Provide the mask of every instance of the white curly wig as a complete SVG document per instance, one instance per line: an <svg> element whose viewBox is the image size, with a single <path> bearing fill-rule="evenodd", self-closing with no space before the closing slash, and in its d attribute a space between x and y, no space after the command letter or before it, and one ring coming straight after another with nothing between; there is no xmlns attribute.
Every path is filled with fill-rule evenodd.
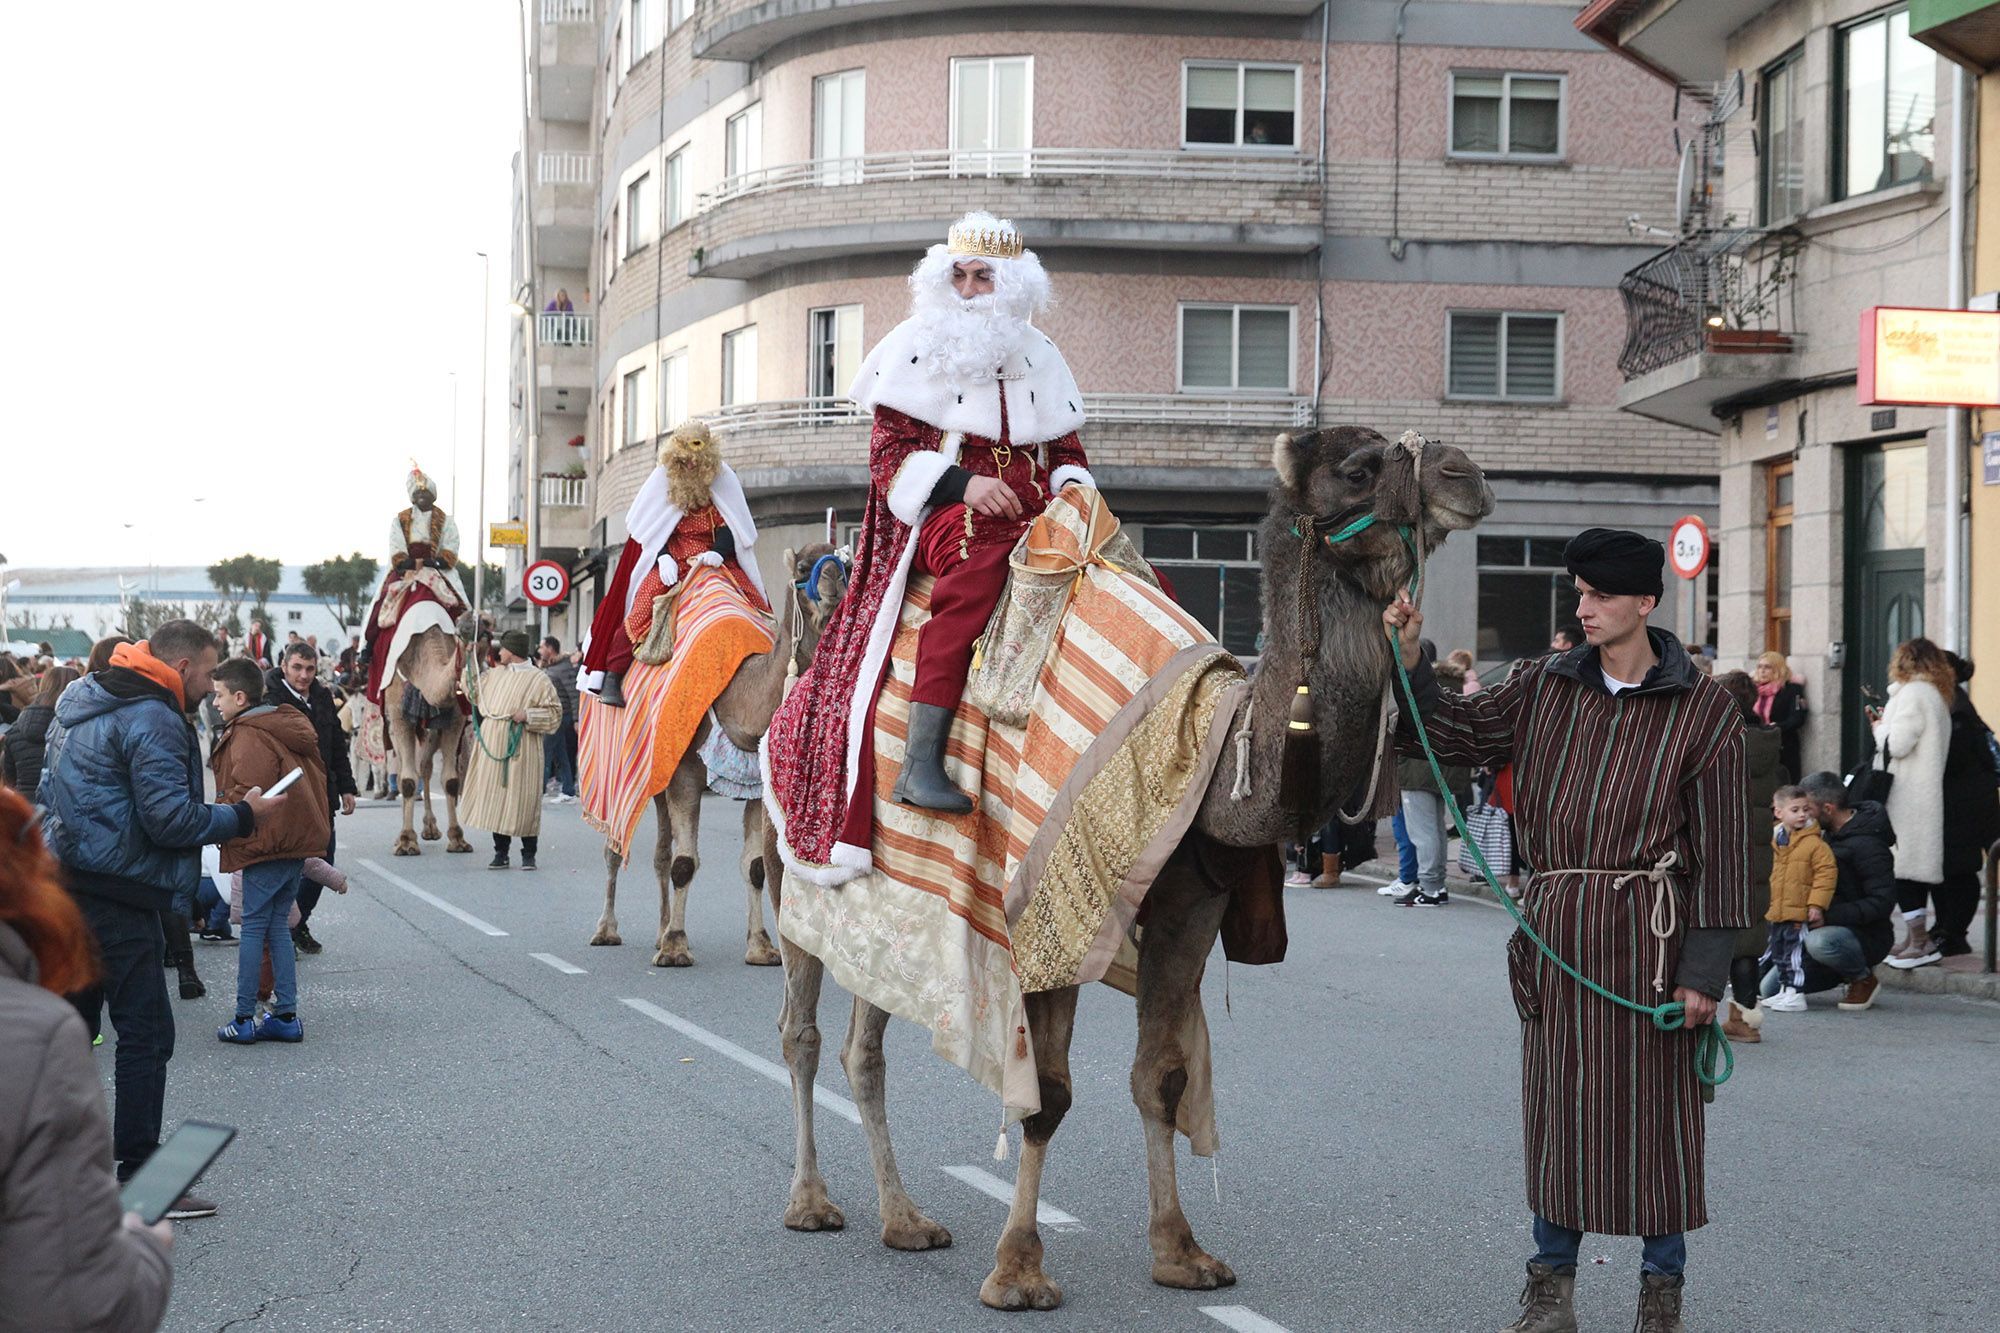
<svg viewBox="0 0 2000 1333"><path fill-rule="evenodd" d="M1001 363L1027 339L1034 318L1052 305L1051 283L1036 253L1024 249L1017 259L953 255L947 244L932 245L910 275L911 315L919 327L929 369L957 387L993 377ZM951 285L954 263L975 257L992 269L994 293L961 299ZM982 211L966 213L955 226L961 229L1014 232L1013 223Z"/></svg>

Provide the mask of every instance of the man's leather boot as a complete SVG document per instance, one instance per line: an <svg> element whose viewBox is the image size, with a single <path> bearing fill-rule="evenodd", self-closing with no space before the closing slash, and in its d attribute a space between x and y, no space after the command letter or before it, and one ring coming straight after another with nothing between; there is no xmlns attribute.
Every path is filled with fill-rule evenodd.
<svg viewBox="0 0 2000 1333"><path fill-rule="evenodd" d="M192 956L176 959L175 963L178 976L178 986L180 997L186 1000L202 998L206 993L206 987L197 974Z"/></svg>
<svg viewBox="0 0 2000 1333"><path fill-rule="evenodd" d="M944 772L942 760L954 711L934 704L911 703L909 729L904 761L891 797L900 803L954 815L970 814L974 807L974 801L954 786Z"/></svg>
<svg viewBox="0 0 2000 1333"><path fill-rule="evenodd" d="M1681 1316L1683 1279L1642 1271L1642 1283L1634 1333L1686 1333Z"/></svg>
<svg viewBox="0 0 2000 1333"><path fill-rule="evenodd" d="M1527 1266L1527 1280L1521 1295L1522 1314L1516 1321L1506 1326L1500 1333L1577 1333L1578 1328L1573 1307L1575 1268L1555 1269L1531 1261Z"/></svg>
<svg viewBox="0 0 2000 1333"><path fill-rule="evenodd" d="M621 708L627 706L622 691L622 673L607 672L603 679L598 700L606 706Z"/></svg>

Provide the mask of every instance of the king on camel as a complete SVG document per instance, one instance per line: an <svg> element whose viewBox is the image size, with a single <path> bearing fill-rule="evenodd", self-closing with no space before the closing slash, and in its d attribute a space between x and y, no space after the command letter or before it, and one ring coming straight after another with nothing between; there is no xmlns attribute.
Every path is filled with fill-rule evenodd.
<svg viewBox="0 0 2000 1333"><path fill-rule="evenodd" d="M411 504L393 518L389 542L390 564L364 627L369 651L367 699L380 706L383 692L409 639L434 624L452 632L470 605L455 571L459 544L458 528L444 510L436 506L436 484L420 468L413 466L405 482Z"/></svg>

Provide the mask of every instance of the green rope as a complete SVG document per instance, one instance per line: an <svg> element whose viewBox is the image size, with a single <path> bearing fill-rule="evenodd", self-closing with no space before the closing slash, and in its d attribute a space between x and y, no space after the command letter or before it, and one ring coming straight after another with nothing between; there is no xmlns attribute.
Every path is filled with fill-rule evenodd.
<svg viewBox="0 0 2000 1333"><path fill-rule="evenodd" d="M483 734L483 719L480 714L477 690L477 676L468 658L465 674L464 687L472 714L474 736L481 750L490 759L500 764L502 771L501 786L507 787L511 760L518 754L525 730L524 724L508 720L509 736L505 754L495 754L485 741Z"/></svg>
<svg viewBox="0 0 2000 1333"><path fill-rule="evenodd" d="M1395 630L1389 629L1391 655L1415 731L1432 774L1464 846L1468 849L1493 895L1540 953L1579 985L1603 999L1648 1017L1660 1031L1676 1031L1686 1026L1685 1004L1675 999L1651 1006L1634 1002L1599 985L1572 966L1540 937L1499 881L1467 827L1462 812L1445 781L1416 700L1410 676L1404 666ZM1735 1058L1719 1021L1712 1020L1697 1036L1695 1057L1698 1080L1708 1088L1725 1084L1733 1072ZM1421 584L1422 558L1411 528L1402 524L1398 529L1415 562L1410 585L1413 590ZM1347 538L1368 525L1359 521L1328 539L1329 544Z"/></svg>

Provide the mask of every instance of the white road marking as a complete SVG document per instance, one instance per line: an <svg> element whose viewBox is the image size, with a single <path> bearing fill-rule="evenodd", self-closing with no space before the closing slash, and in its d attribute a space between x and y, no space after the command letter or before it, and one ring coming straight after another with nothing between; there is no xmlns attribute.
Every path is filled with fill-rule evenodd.
<svg viewBox="0 0 2000 1333"><path fill-rule="evenodd" d="M941 1168L948 1174L979 1191L1010 1205L1014 1199L1015 1188L1012 1182L1005 1181L978 1167L958 1165L948 1165ZM1059 1232L1082 1231L1088 1229L1078 1218L1043 1201L1038 1201L1036 1219L1038 1225Z"/></svg>
<svg viewBox="0 0 2000 1333"><path fill-rule="evenodd" d="M569 963L562 959L552 954L541 952L534 952L529 956L542 962L560 972L570 975L581 975L586 974L586 970Z"/></svg>
<svg viewBox="0 0 2000 1333"><path fill-rule="evenodd" d="M1256 1313L1247 1307L1239 1305L1199 1307L1200 1312L1238 1333L1290 1333L1285 1327Z"/></svg>
<svg viewBox="0 0 2000 1333"><path fill-rule="evenodd" d="M389 871L373 860L361 859L359 863L386 881L453 917L492 937L505 937L510 933L442 899L402 877Z"/></svg>
<svg viewBox="0 0 2000 1333"><path fill-rule="evenodd" d="M791 1085L791 1077L787 1069L644 999L622 998L621 1003L788 1089ZM813 1090L814 1102L858 1126L862 1122L858 1109L853 1102L816 1084Z"/></svg>

